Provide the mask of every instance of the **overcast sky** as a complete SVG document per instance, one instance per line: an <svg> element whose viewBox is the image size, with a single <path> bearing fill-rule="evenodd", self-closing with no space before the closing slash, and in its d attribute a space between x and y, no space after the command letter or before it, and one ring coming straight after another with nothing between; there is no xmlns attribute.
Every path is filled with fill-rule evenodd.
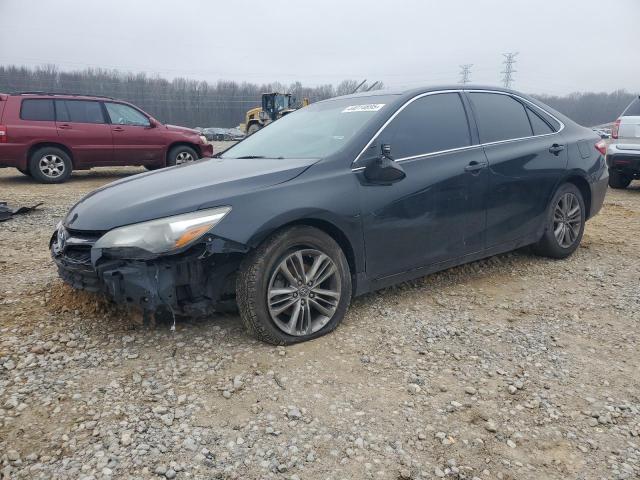
<svg viewBox="0 0 640 480"><path fill-rule="evenodd" d="M336 83L345 78L381 80L390 88L459 81L459 64L472 63L471 78L474 83L499 84L504 52L518 51L514 88L527 92L563 94L575 91L608 91L620 88L640 92L640 0L239 0L0 0L0 64L40 65L48 62L66 69L101 67L156 74L170 78L180 76L213 81L224 79L255 82L280 81L286 83L298 80L307 85Z"/></svg>

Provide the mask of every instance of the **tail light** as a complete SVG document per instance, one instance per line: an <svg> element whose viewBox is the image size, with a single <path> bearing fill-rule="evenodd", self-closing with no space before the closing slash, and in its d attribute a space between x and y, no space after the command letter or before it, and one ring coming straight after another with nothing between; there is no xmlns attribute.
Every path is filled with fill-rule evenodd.
<svg viewBox="0 0 640 480"><path fill-rule="evenodd" d="M0 143L6 143L8 142L7 131L7 127L3 125L0 125Z"/></svg>
<svg viewBox="0 0 640 480"><path fill-rule="evenodd" d="M620 119L617 119L614 123L612 128L611 135L613 139L618 139L619 131L619 129L621 121Z"/></svg>
<svg viewBox="0 0 640 480"><path fill-rule="evenodd" d="M603 155L606 155L607 149L607 145L605 141L603 140L601 140L595 144L595 147L598 152Z"/></svg>

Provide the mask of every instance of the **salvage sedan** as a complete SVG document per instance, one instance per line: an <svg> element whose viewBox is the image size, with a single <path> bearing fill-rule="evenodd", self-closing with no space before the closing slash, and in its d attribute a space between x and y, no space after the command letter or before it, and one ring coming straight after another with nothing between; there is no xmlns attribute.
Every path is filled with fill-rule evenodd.
<svg viewBox="0 0 640 480"><path fill-rule="evenodd" d="M586 221L601 209L607 186L607 170L603 155L605 148L598 135L532 98L506 89L450 87L421 89L403 92L370 92L319 102L283 117L214 158L123 179L95 191L76 203L53 235L49 246L62 278L75 287L105 293L117 302L139 306L150 313L160 309L182 315L201 316L237 304L244 325L257 338L275 344L289 344L315 338L333 330L344 317L352 297L439 270L529 245L537 254L560 259L572 254L580 243Z"/></svg>

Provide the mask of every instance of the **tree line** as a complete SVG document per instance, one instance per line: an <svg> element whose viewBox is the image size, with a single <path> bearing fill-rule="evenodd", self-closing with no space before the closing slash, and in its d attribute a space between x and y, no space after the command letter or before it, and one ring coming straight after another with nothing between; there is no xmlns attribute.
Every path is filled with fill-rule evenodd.
<svg viewBox="0 0 640 480"><path fill-rule="evenodd" d="M265 92L290 92L300 101L307 97L313 102L353 92L360 83L355 80L345 80L336 85L329 84L312 87L303 86L300 82L287 85L278 82L263 84L222 80L214 83L183 78L167 79L142 73L131 73L102 69L88 69L76 71L62 71L52 64L34 68L14 66L0 66L0 92L37 91L99 95L126 100L138 106L163 122L193 127L233 127L242 122L246 111L261 104L261 94ZM565 96L533 95L583 125L592 126L613 121L636 95L620 90L610 93L576 93ZM381 89L384 84L370 85L375 89ZM369 88L366 82L360 90Z"/></svg>

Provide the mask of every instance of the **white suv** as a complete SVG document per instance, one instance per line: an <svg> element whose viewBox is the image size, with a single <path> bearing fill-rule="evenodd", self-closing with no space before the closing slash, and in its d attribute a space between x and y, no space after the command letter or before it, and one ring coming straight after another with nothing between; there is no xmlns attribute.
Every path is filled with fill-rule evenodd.
<svg viewBox="0 0 640 480"><path fill-rule="evenodd" d="M627 187L633 179L640 179L640 96L632 101L619 118L615 121L612 131L612 140L607 150L607 164L609 168L609 187L623 189Z"/></svg>

